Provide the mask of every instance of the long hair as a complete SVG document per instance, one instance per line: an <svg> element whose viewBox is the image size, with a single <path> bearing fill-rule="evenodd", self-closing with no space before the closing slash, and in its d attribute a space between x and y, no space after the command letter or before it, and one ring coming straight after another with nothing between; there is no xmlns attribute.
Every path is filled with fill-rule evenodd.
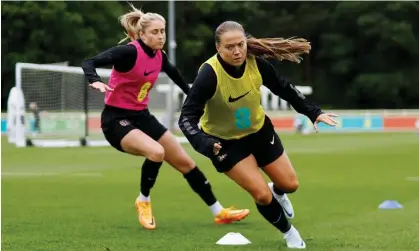
<svg viewBox="0 0 419 251"><path fill-rule="evenodd" d="M127 36L118 43L121 43L127 39L134 40L138 39L138 33L141 29L140 23L139 22L141 18L144 14L142 11L136 8L130 3L129 4L132 10L125 14L119 17L120 24L122 25L125 31L125 34Z"/></svg>
<svg viewBox="0 0 419 251"><path fill-rule="evenodd" d="M309 54L311 47L310 42L304 39L300 38L291 38L287 39L281 38L261 38L247 37L247 46L248 54L259 56L267 58L274 58L280 61L285 60L297 63L301 62L303 54Z"/></svg>
<svg viewBox="0 0 419 251"><path fill-rule="evenodd" d="M247 51L248 55L258 56L266 58L273 58L279 60L279 61L286 60L297 63L301 62L303 54L307 54L310 52L311 48L310 42L302 38L290 38L286 39L282 38L256 38L251 36L247 36ZM231 30L241 30L245 35L245 31L241 24L234 21L227 21L219 25L215 33L215 38L217 45L220 41L220 36L224 33Z"/></svg>
<svg viewBox="0 0 419 251"><path fill-rule="evenodd" d="M128 39L133 40L139 39L139 32L144 30L150 25L151 21L156 20L160 20L165 23L164 17L157 13L153 13L149 12L144 14L142 10L135 8L130 2L129 4L132 10L125 14L119 17L120 24L124 27L126 37L119 42L120 43Z"/></svg>

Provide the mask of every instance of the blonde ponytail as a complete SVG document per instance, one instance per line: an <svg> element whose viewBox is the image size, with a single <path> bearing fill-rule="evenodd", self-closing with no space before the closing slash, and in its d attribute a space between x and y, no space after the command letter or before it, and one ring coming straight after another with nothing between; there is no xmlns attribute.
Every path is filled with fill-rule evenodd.
<svg viewBox="0 0 419 251"><path fill-rule="evenodd" d="M155 13L144 13L140 10L136 8L130 3L129 4L133 10L123 15L119 19L121 24L124 28L126 37L119 42L120 43L128 39L132 41L139 39L139 35L140 31L144 31L148 27L152 21L157 20L161 20L165 25L165 21L164 17L159 14Z"/></svg>
<svg viewBox="0 0 419 251"><path fill-rule="evenodd" d="M138 39L138 34L141 29L140 20L144 13L140 10L136 8L130 3L129 4L132 9L133 10L123 15L119 18L120 23L123 27L125 29L125 33L126 37L119 42L119 44L123 42L128 39L132 41Z"/></svg>

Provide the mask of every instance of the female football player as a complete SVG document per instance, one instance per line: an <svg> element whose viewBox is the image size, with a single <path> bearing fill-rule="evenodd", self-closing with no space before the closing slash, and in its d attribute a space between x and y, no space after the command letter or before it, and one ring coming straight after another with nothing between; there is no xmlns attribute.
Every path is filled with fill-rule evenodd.
<svg viewBox="0 0 419 251"><path fill-rule="evenodd" d="M258 39L251 37L246 37L243 27L238 22L228 21L221 24L215 31L215 45L218 53L209 59L202 65L182 108L179 124L181 129L195 150L210 158L217 171L225 174L250 194L253 198L259 211L266 220L283 233L288 247L302 249L306 246L298 231L291 225L287 218L293 218L293 211L291 203L286 194L297 190L299 184L294 170L279 137L276 133L272 124L261 105L261 94L260 87L264 85L277 95L286 100L294 107L297 112L304 114L310 118L317 130L317 122L323 122L330 125L336 125L332 114L323 113L320 108L308 101L286 78L279 76L273 66L265 58L272 58L300 63L300 55L310 52L310 44L303 39ZM259 167L268 175L273 183L267 184L258 169ZM200 121L201 129L197 126Z"/></svg>

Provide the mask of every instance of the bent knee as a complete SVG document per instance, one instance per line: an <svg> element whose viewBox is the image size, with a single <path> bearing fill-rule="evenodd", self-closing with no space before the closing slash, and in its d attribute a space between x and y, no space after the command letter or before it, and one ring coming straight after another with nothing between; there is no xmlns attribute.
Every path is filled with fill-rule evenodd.
<svg viewBox="0 0 419 251"><path fill-rule="evenodd" d="M289 181L282 185L282 190L283 188L284 192L288 193L292 193L296 191L297 191L298 187L299 187L299 183L297 179L292 179L294 180Z"/></svg>
<svg viewBox="0 0 419 251"><path fill-rule="evenodd" d="M269 205L267 204L271 203L272 197L272 193L268 187L266 189L262 189L255 191L252 195L256 203L262 205Z"/></svg>
<svg viewBox="0 0 419 251"><path fill-rule="evenodd" d="M191 170L196 167L196 166L195 162L191 159L190 158L186 158L184 159L183 159L179 165L180 166L188 170Z"/></svg>
<svg viewBox="0 0 419 251"><path fill-rule="evenodd" d="M147 154L146 158L154 162L162 162L164 161L165 153L164 149L161 145L157 145L151 152Z"/></svg>
<svg viewBox="0 0 419 251"><path fill-rule="evenodd" d="M194 161L190 158L189 157L185 157L183 158L178 159L172 163L171 163L173 167L182 173L185 174L189 172L196 167L196 165Z"/></svg>

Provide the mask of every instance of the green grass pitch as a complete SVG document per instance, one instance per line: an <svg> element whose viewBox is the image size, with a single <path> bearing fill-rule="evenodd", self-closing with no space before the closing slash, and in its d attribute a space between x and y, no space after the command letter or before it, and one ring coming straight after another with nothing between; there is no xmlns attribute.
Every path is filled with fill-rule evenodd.
<svg viewBox="0 0 419 251"><path fill-rule="evenodd" d="M158 229L151 231L143 230L137 220L134 201L139 192L140 170L143 159L123 154L111 148L74 148L60 149L30 148L18 149L8 144L3 136L2 141L2 197L1 240L2 250L58 250L85 251L160 250L165 251L208 250L288 250L282 237L257 211L251 197L223 175L217 173L208 160L193 151L189 145L184 146L207 176L217 197L225 207L233 205L251 210L249 217L241 222L229 225L215 225L210 211L188 186L183 177L166 164L162 167L161 172L151 196ZM305 240L309 251L376 251L380 250L397 251L419 250L419 141L419 134L411 133L319 134L309 135L280 135L301 181L299 190L290 196L297 214L293 222ZM245 246L219 246L214 243L228 232L240 232L253 243ZM404 209L384 211L377 209L380 203L391 199L403 203Z"/></svg>

